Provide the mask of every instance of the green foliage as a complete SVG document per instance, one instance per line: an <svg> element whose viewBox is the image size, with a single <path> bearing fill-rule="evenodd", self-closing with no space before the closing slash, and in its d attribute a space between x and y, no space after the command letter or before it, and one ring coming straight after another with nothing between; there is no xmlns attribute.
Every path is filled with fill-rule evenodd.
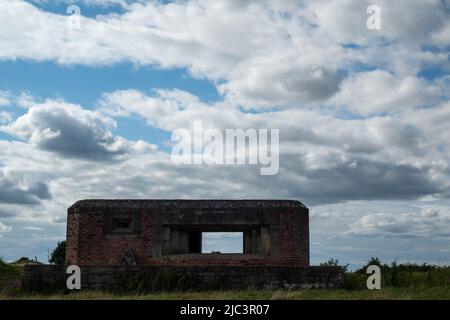
<svg viewBox="0 0 450 320"><path fill-rule="evenodd" d="M365 266L354 272L349 272L345 274L344 281L344 288L348 290L361 290L366 289L366 282L368 275L366 272L368 265L378 265L381 270L381 278L382 288L388 287L399 288L413 288L417 289L434 288L450 288L450 266L439 266L424 264L410 264L412 263L399 264L396 260L390 264L383 264L379 258L374 258L372 257Z"/></svg>
<svg viewBox="0 0 450 320"><path fill-rule="evenodd" d="M21 281L22 272L22 268L12 264L6 263L0 256L0 295L5 294L12 295L17 293L20 287Z"/></svg>
<svg viewBox="0 0 450 320"><path fill-rule="evenodd" d="M13 277L19 277L21 274L20 269L19 269L8 263L6 263L0 256L0 278Z"/></svg>
<svg viewBox="0 0 450 320"><path fill-rule="evenodd" d="M371 258L366 265L366 267L370 265L376 265L381 267L382 265L381 260L377 257L371 257Z"/></svg>
<svg viewBox="0 0 450 320"><path fill-rule="evenodd" d="M65 258L66 246L66 242L64 241L60 241L52 252L50 257L48 261L52 264L58 264L62 265L65 264Z"/></svg>
<svg viewBox="0 0 450 320"><path fill-rule="evenodd" d="M35 260L31 259L27 257L21 257L21 258L11 263L12 265L21 266L28 264L41 264L41 263Z"/></svg>
<svg viewBox="0 0 450 320"><path fill-rule="evenodd" d="M72 298L114 299L118 298L129 299L250 299L450 299L450 266L440 266L424 264L400 263L396 261L389 264L384 264L377 258L371 258L364 267L353 272L346 271L344 275L344 288L329 290L254 290L222 291L227 287L224 279L219 276L205 284L200 281L196 275L189 272L177 272L169 268L162 268L161 271L147 272L130 270L117 273L114 286L103 292L96 292L84 291L76 293L53 295L59 299ZM20 280L22 272L22 264L6 263L0 257L0 299L5 299L11 297L18 298L45 299L53 296L36 294L30 295L30 292L20 291ZM380 265L382 286L380 290L368 290L366 286L367 275L366 267L372 264ZM331 259L320 266L339 266L339 260ZM15 262L28 262L28 258L22 258ZM212 287L217 289L210 292Z"/></svg>
<svg viewBox="0 0 450 320"><path fill-rule="evenodd" d="M342 266L344 273L344 279L343 288L349 291L364 291L368 290L366 284L367 279L369 275L366 272L367 266L374 264L380 266L381 270L382 289L387 288L407 288L417 290L433 288L450 289L450 266L434 266L425 264L421 265L407 263L405 264L400 264L395 261L390 264L383 264L380 259L376 257L372 257L364 267L354 272L348 272L348 265ZM132 292L138 294L161 292L199 291L206 290L213 288L226 288L226 284L222 278L218 276L213 280L208 282L208 287L201 283L194 274L173 272L170 268L163 271L151 273L141 272L126 272L119 274L113 292ZM322 266L340 266L338 259L332 258L326 262L319 264Z"/></svg>
<svg viewBox="0 0 450 320"><path fill-rule="evenodd" d="M340 260L332 258L327 261L328 262L322 263L320 263L320 266L340 266L339 261ZM347 273L348 271L349 264L345 265L343 265L341 266L344 273Z"/></svg>

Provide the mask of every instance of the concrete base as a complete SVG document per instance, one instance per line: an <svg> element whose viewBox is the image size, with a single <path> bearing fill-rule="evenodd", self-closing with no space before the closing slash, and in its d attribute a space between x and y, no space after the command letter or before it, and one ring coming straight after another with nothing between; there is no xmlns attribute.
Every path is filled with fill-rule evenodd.
<svg viewBox="0 0 450 320"><path fill-rule="evenodd" d="M175 290L182 291L193 290L260 289L299 289L322 288L340 288L343 283L343 272L341 267L328 267L312 266L308 267L290 266L159 266L99 266L81 266L81 288L91 290L103 290L125 292L145 292ZM22 286L24 290L36 292L62 292L67 291L66 284L67 275L64 266L54 265L26 265L24 271Z"/></svg>

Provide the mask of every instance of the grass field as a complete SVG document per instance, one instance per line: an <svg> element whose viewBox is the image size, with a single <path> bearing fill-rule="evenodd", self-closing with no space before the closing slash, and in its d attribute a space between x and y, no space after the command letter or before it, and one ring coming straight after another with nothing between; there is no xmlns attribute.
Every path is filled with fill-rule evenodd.
<svg viewBox="0 0 450 320"><path fill-rule="evenodd" d="M384 288L380 290L359 290L355 291L343 290L314 290L292 291L272 291L258 290L236 291L218 291L196 292L184 292L158 293L138 295L121 295L102 292L82 292L66 294L48 295L0 294L0 299L51 300L90 300L94 299L101 300L204 300L227 300L231 299L242 300L255 300L259 299L278 300L321 300L319 299L345 300L364 299L362 300L386 299L417 300L430 299L435 300L446 299L450 299L450 289L446 288L413 289L409 288Z"/></svg>
<svg viewBox="0 0 450 320"><path fill-rule="evenodd" d="M93 299L106 300L194 300L227 300L232 299L243 300L267 299L272 300L294 300L299 299L304 300L337 299L341 300L362 299L390 299L417 300L430 299L434 300L443 299L450 300L450 267L441 267L425 265L398 265L394 263L390 265L382 265L383 273L382 290L371 290L365 289L365 280L367 276L361 270L347 274L345 284L346 289L332 290L297 290L293 291L279 290L212 291L192 292L165 292L142 294L116 294L105 292L82 291L67 294L33 295L21 291L20 284L23 268L23 263L6 263L0 260L0 300L16 299L49 300L89 300Z"/></svg>

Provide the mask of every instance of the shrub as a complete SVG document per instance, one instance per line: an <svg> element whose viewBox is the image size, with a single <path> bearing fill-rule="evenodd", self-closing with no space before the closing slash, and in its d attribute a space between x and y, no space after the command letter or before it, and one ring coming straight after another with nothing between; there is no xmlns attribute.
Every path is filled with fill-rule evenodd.
<svg viewBox="0 0 450 320"><path fill-rule="evenodd" d="M53 264L65 264L65 258L66 246L66 242L64 241L60 241L52 252L50 257L48 261Z"/></svg>
<svg viewBox="0 0 450 320"><path fill-rule="evenodd" d="M409 263L399 264L396 260L390 264L383 264L380 259L376 257L372 257L363 267L353 272L347 272L344 277L344 288L350 290L359 290L366 289L366 281L369 275L365 273L369 265L378 265L381 270L381 277L382 287L413 288L421 289L428 288L434 288L438 287L443 288L450 288L450 266L440 266L424 264L417 264Z"/></svg>
<svg viewBox="0 0 450 320"><path fill-rule="evenodd" d="M0 256L0 279L3 278L19 277L21 274L20 269L8 263L6 263Z"/></svg>
<svg viewBox="0 0 450 320"><path fill-rule="evenodd" d="M339 264L339 260L337 259L332 258L327 261L328 262L322 263L320 263L320 266L340 266ZM341 266L344 273L347 273L348 271L349 264L345 265L343 265Z"/></svg>

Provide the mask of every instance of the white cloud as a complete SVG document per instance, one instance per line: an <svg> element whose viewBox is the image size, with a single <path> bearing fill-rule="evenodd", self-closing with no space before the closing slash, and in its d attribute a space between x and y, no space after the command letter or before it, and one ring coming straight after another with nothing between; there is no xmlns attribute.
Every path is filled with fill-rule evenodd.
<svg viewBox="0 0 450 320"><path fill-rule="evenodd" d="M437 30L432 33L431 38L434 43L434 44L438 45L442 47L447 47L450 42L450 23L447 19L447 22L441 28Z"/></svg>
<svg viewBox="0 0 450 320"><path fill-rule="evenodd" d="M34 205L39 204L43 200L51 199L51 195L47 184L43 182L39 181L30 176L28 177L20 177L11 172L7 168L0 171L0 203L28 205Z"/></svg>
<svg viewBox="0 0 450 320"><path fill-rule="evenodd" d="M6 225L1 222L0 223L0 238L2 235L2 233L6 233L11 231L12 229L12 227Z"/></svg>
<svg viewBox="0 0 450 320"><path fill-rule="evenodd" d="M22 228L25 230L40 231L44 230L44 229L40 227L30 226L26 226Z"/></svg>
<svg viewBox="0 0 450 320"><path fill-rule="evenodd" d="M404 109L413 109L418 107L433 106L440 98L441 92L439 87L427 84L425 80L410 76L403 78L399 78L383 70L376 70L372 71L357 73L346 79L342 85L341 89L330 102L334 105L348 108L352 112L359 115L367 116L386 113L392 113Z"/></svg>
<svg viewBox="0 0 450 320"><path fill-rule="evenodd" d="M116 5L124 8L128 8L130 4L135 3L142 2L142 3L146 1L147 0L75 0L77 1L71 0L29 0L32 2L38 4L60 4L60 3L64 4L71 5L79 3L89 6L99 6L101 7L116 6Z"/></svg>
<svg viewBox="0 0 450 320"><path fill-rule="evenodd" d="M31 143L40 149L60 154L67 157L92 159L95 160L110 160L114 157L124 155L134 148L133 143L112 134L112 130L116 128L116 122L112 119L102 115L101 113L84 109L77 105L71 104L61 101L48 100L42 103L33 103L31 102L26 114L18 118L11 124L1 127L0 130L21 138ZM154 146L148 145L149 150L154 149ZM142 146L142 142L140 142L140 149Z"/></svg>
<svg viewBox="0 0 450 320"><path fill-rule="evenodd" d="M0 89L0 107L3 107L9 105L10 101L9 97L9 93L4 91L1 91Z"/></svg>
<svg viewBox="0 0 450 320"><path fill-rule="evenodd" d="M152 126L170 131L180 128L190 128L194 121L201 120L205 126L222 129L229 128L265 128L269 123L271 128L279 128L281 132L281 165L284 178L271 183L277 186L277 191L290 196L307 198L314 201L332 201L374 198L406 198L422 196L429 194L445 194L448 184L443 177L447 177L449 149L444 147L447 131L443 128L432 127L433 114L441 112L441 120L445 119L446 105L432 109L423 109L420 118L415 118L415 112L363 119L335 119L332 114L325 114L312 110L288 110L255 114L243 112L219 103L209 105L182 91L156 91L154 95L148 96L139 91L127 90L105 94L99 104L100 109L105 113L122 116L137 115L143 118Z"/></svg>
<svg viewBox="0 0 450 320"><path fill-rule="evenodd" d="M328 233L341 235L340 241L348 246L353 243L355 235L345 233L347 226L369 213L363 208L371 208L371 216L384 211L386 216L393 216L400 210L383 206L383 211L376 211L387 199L396 200L396 206L405 206L406 202L398 199L415 199L431 194L440 197L448 188L448 144L442 149L449 130L446 119L450 116L448 105L439 107L368 119L335 119L332 114L325 114L312 110L288 110L255 114L245 113L229 106L203 103L196 97L185 92L161 90L150 95L134 90L106 93L98 104L101 111L92 111L60 101L50 100L28 107L25 125L18 126L26 137L53 126L33 124L35 119L41 119L39 123L48 124L48 119L63 111L77 115L76 121L102 124L109 111L115 116L118 127L122 116L139 115L153 126L167 130L190 125L194 119L201 119L220 128L270 126L282 128L280 174L269 179L259 176L257 168L241 167L176 166L171 163L169 154L163 152L144 150L123 158L118 161L104 162L68 157L59 152L46 152L27 137L25 142L0 141L0 162L7 173L17 181L26 177L46 184L52 196L51 201L41 201L32 208L10 203L5 210L5 219L21 219L20 225L47 224L51 226L65 221L66 208L78 199L89 198L287 198L303 200L315 215L317 211L315 204L334 203L327 206L336 208L336 214L328 217L332 226ZM333 248L337 240L328 238L319 231L328 229L323 220L315 218L312 239L326 243L325 248ZM413 218L425 221L425 215L434 222L436 218L429 212L423 216L407 215L405 219ZM320 247L314 254L329 257L342 250L320 253ZM357 210L355 202L370 199ZM439 217L445 217L444 211L440 208ZM364 258L372 253L363 252ZM401 247L392 248L393 253Z"/></svg>
<svg viewBox="0 0 450 320"><path fill-rule="evenodd" d="M210 1L202 0L136 3L104 0L100 4L123 3L127 12L81 19L81 30L67 29L67 16L43 11L23 0L0 1L0 60L55 61L62 65L112 65L122 62L165 68L186 68L191 76L209 80L216 86L224 101L206 103L190 93L178 90L155 90L149 95L133 89L104 93L95 110L60 100L37 101L26 93L12 100L26 112L17 119L4 113L2 129L23 141L0 141L0 216L21 226L36 225L61 229L57 236L64 237L65 209L80 198L289 198L302 200L311 207L313 254L329 258L336 252L351 250L367 257L378 252L389 252L391 258L414 245L421 248L420 256L433 261L449 261L436 250L447 246L444 237L448 228L448 212L441 208L435 209L436 202L447 203L450 196L450 146L448 142L450 113L448 76L437 75L432 81L419 75L426 68L436 69L445 74L450 70L447 50L448 4L439 0L407 1L375 1L382 9L382 30L373 33L365 27L366 7L374 1L238 1ZM280 173L273 177L260 178L257 167L234 167L173 166L168 154L143 141L129 141L114 134L124 117L138 116L154 127L169 131L190 126L194 120L202 120L206 126L224 128L280 128ZM387 247L385 242L359 237L355 244L355 235L402 236L404 241ZM420 211L414 205L423 197L433 198L428 211ZM12 98L0 92L0 105L9 105ZM242 109L256 109L257 113L243 112ZM421 241L410 240L419 235Z"/></svg>
<svg viewBox="0 0 450 320"><path fill-rule="evenodd" d="M0 59L52 60L62 64L100 65L128 61L138 65L152 65L166 68L185 67L195 76L207 78L217 84L218 89L231 102L248 108L263 107L302 107L317 104L336 93L342 80L341 68L352 69L364 64L388 71L396 77L388 80L404 91L420 89L419 95L428 90L420 80L414 78L424 63L434 63L450 68L446 53L422 50L422 46L432 45L434 40L426 35L443 33L448 16L443 2L436 0L419 1L413 4L408 1L376 1L382 7L383 29L375 34L365 28L366 10L371 1L343 1L331 2L324 0L312 2L300 1L249 1L244 4L238 1L215 1L197 0L162 4L157 2L131 3L124 14L114 14L93 18L81 17L81 30L71 30L66 27L68 17L43 11L28 3L17 0L0 3L1 37L4 45L0 45ZM405 7L411 12L417 12L413 19L405 19ZM343 47L347 43L356 43L361 47L357 49ZM410 103L409 98L398 103Z"/></svg>
<svg viewBox="0 0 450 320"><path fill-rule="evenodd" d="M444 215L439 213L439 211L432 208L427 208L417 212L401 213L402 214L383 213L367 215L362 217L355 223L351 225L349 233L352 235L367 236L381 236L404 237L448 237L450 234L450 217L448 214Z"/></svg>
<svg viewBox="0 0 450 320"><path fill-rule="evenodd" d="M0 125L10 123L13 119L13 114L9 112L4 111L0 111Z"/></svg>

